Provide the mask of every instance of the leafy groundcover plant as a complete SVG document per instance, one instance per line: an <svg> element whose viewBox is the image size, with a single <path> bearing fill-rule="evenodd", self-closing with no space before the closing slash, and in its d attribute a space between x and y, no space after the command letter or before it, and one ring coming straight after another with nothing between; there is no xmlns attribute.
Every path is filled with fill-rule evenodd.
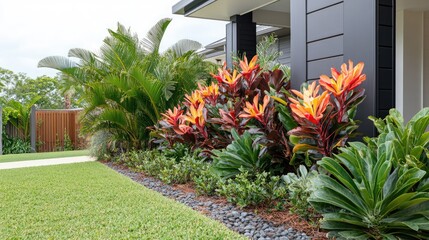
<svg viewBox="0 0 429 240"><path fill-rule="evenodd" d="M350 143L350 147L342 148L340 154L324 158L317 163L332 176L320 175L315 182L317 186L315 191L309 200L316 209L324 214L321 227L329 231L329 235L341 239L429 239L429 181L426 171L420 169L416 163L408 160L422 159L426 154L422 150L408 151L426 142L422 136L429 136L425 129L427 114L427 108L418 114L404 127L402 121L392 121L402 119L394 109L385 120L375 121L382 133L379 138L371 139L368 145L361 143ZM406 140L410 145L397 144ZM411 134L411 130L419 131ZM402 154L406 152L410 154Z"/></svg>
<svg viewBox="0 0 429 240"><path fill-rule="evenodd" d="M290 204L290 211L297 214L303 218L307 220L312 220L316 215L315 211L312 207L308 201L308 199L314 190L314 180L318 175L318 171L308 171L306 167L302 165L300 165L298 170L298 174L292 173L282 176L282 179L287 187L287 198Z"/></svg>

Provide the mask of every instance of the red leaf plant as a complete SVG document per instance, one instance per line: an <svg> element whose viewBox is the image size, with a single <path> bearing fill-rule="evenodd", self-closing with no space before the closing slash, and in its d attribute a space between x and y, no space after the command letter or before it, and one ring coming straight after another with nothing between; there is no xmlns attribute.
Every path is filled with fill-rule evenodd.
<svg viewBox="0 0 429 240"><path fill-rule="evenodd" d="M279 119L274 101L269 95L283 96L282 91L289 91L289 81L281 70L277 69L272 71L262 71L258 63L258 57L254 56L249 63L246 57L240 62L234 70L227 69L225 64L218 70L218 74L211 74L218 81L207 86L203 86L186 96L182 106L166 112L160 123L161 136L171 144L175 142L187 142L193 147L199 147L209 151L224 148L232 142L231 130L235 129L241 135L246 129L259 136L258 140L266 144L274 162L289 162L284 160L290 158L291 153L286 130Z"/></svg>
<svg viewBox="0 0 429 240"><path fill-rule="evenodd" d="M332 79L325 75L320 76L319 86L316 82L310 84L301 91L291 90L295 97L289 97L291 112L298 126L288 132L291 141L294 145L293 149L293 153L297 154L304 153L307 165L312 163L311 159L318 160L325 156L332 156L336 151L338 147L344 146L346 141L354 132L358 127L357 122L353 120L356 110L357 105L363 101L364 97L364 88L356 89L367 77L362 73L364 64L360 63L355 66L351 60L348 65L343 64L340 72L333 68L331 69Z"/></svg>

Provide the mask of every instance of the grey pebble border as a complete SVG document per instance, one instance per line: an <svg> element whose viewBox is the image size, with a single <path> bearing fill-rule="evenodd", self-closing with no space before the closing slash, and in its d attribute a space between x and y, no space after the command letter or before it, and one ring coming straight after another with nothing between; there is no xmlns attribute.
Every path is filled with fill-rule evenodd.
<svg viewBox="0 0 429 240"><path fill-rule="evenodd" d="M267 240L271 239L278 240L283 240L294 239L301 240L312 239L304 233L299 232L292 228L287 229L283 226L279 226L269 221L265 220L251 212L242 211L242 210L230 204L220 203L222 204L214 203L210 200L198 199L194 193L188 193L175 189L171 186L167 185L156 179L149 177L144 177L139 173L131 170L125 167L108 162L104 163L106 165L119 173L130 178L134 181L143 185L148 188L156 191L167 197L171 198L190 207L195 210L200 211L204 210L206 215L222 223L232 230L252 239L259 240Z"/></svg>

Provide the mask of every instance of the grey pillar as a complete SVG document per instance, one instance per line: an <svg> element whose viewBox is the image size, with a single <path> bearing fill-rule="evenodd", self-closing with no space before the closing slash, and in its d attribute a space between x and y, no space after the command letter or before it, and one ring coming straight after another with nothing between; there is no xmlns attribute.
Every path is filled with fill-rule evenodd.
<svg viewBox="0 0 429 240"><path fill-rule="evenodd" d="M252 12L242 15L235 15L230 18L231 22L226 25L226 58L227 66L231 68L233 60L232 56L237 54L240 58L244 53L249 60L256 54L256 23L253 22Z"/></svg>
<svg viewBox="0 0 429 240"><path fill-rule="evenodd" d="M2 106L0 106L0 155L4 154L3 153L2 136L3 136L2 132L3 128L2 117Z"/></svg>
<svg viewBox="0 0 429 240"><path fill-rule="evenodd" d="M36 107L34 106L33 105L31 109L30 120L30 140L31 144L32 152L36 152Z"/></svg>

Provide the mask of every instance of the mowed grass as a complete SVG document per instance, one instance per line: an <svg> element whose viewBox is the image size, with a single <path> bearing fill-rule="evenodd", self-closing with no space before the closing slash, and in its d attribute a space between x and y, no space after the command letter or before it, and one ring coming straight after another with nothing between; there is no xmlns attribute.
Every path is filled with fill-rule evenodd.
<svg viewBox="0 0 429 240"><path fill-rule="evenodd" d="M49 152L37 153L12 154L8 155L0 155L0 163L5 162L23 161L30 160L50 159L53 158L71 157L80 156L85 156L89 155L89 150L75 150L73 151Z"/></svg>
<svg viewBox="0 0 429 240"><path fill-rule="evenodd" d="M193 210L144 187L119 174L98 162L72 164L5 170L0 170L0 239L246 239L231 231L221 224L204 216Z"/></svg>

